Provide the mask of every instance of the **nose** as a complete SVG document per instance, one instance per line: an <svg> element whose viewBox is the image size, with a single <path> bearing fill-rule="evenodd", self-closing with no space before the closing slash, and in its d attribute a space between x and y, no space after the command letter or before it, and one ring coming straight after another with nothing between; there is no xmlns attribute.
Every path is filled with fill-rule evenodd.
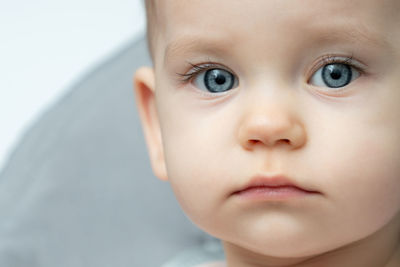
<svg viewBox="0 0 400 267"><path fill-rule="evenodd" d="M261 146L270 148L278 146L283 146L289 149L296 149L305 145L307 137L305 129L298 115L292 110L281 105L267 106L263 105L263 106L258 105L253 102L252 106L246 110L244 115L240 123L238 136L241 146L247 150L251 150Z"/></svg>

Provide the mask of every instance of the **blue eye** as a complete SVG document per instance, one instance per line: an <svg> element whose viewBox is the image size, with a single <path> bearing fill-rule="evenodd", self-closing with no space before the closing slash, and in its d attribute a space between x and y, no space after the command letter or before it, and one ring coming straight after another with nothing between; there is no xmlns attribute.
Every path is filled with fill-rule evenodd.
<svg viewBox="0 0 400 267"><path fill-rule="evenodd" d="M332 63L324 66L318 69L313 75L310 80L311 84L316 86L334 88L338 88L343 87L347 85L360 76L360 72L359 72L353 67L348 64L342 63Z"/></svg>
<svg viewBox="0 0 400 267"><path fill-rule="evenodd" d="M214 93L219 93L227 91L237 86L237 80L235 76L230 72L223 69L215 68L213 69L209 69L198 74L193 80L193 84L200 89L208 91Z"/></svg>

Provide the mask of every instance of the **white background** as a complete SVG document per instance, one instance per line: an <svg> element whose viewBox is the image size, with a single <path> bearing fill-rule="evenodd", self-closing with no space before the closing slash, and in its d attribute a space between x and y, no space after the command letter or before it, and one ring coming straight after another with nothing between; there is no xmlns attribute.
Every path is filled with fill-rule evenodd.
<svg viewBox="0 0 400 267"><path fill-rule="evenodd" d="M112 55L122 47L144 32L145 26L145 19L142 0L30 0L0 0L0 172L5 163L9 154L17 143L24 132L46 109L50 105L59 98L77 81L94 67Z"/></svg>

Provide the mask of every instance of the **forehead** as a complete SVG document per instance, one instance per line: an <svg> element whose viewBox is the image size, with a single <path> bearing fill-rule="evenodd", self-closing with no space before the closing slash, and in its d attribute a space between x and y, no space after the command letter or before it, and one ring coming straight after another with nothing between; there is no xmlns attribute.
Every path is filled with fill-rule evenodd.
<svg viewBox="0 0 400 267"><path fill-rule="evenodd" d="M229 28L237 29L246 28L251 25L255 26L259 23L280 25L284 24L301 26L302 25L330 22L333 20L343 19L350 22L356 20L368 23L367 18L373 19L372 23L385 23L391 19L395 18L399 18L400 5L400 1L396 0L323 0L242 0L238 1L224 0L159 0L157 4L162 23L167 31L176 27L183 28L187 26L196 25L207 29L211 26L219 27L216 22L222 23Z"/></svg>
<svg viewBox="0 0 400 267"><path fill-rule="evenodd" d="M396 0L305 0L242 0L238 1L226 0L160 0L157 2L159 21L159 35L161 45L160 49L164 49L176 40L182 39L186 36L191 36L194 41L204 39L214 39L225 40L226 45L238 44L246 40L258 39L267 41L280 41L283 35L288 42L311 34L330 35L334 36L338 32L358 33L363 39L379 44L393 38L392 31L400 27L400 1Z"/></svg>

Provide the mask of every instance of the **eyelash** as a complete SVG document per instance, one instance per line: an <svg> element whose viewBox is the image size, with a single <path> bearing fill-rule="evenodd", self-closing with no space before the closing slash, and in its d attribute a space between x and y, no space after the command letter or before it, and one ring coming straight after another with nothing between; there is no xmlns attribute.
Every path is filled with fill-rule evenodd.
<svg viewBox="0 0 400 267"><path fill-rule="evenodd" d="M184 74L178 73L176 74L181 77L180 81L183 83L186 83L190 81L194 78L199 74L208 70L217 68L226 69L226 68L220 66L220 65L213 63L195 64L188 62L188 64L192 67L188 73L182 73Z"/></svg>
<svg viewBox="0 0 400 267"><path fill-rule="evenodd" d="M353 55L349 56L340 56L330 55L326 55L321 58L321 63L316 65L311 71L311 75L312 75L320 68L327 65L332 64L344 64L356 69L361 74L365 74L364 68L360 64L356 64L353 59Z"/></svg>
<svg viewBox="0 0 400 267"><path fill-rule="evenodd" d="M311 74L313 74L321 67L331 64L345 64L350 66L354 68L359 71L361 75L365 73L364 72L361 66L356 66L353 61L353 55L340 57L333 55L324 55L320 60L321 63L317 65L312 69ZM224 69L231 72L233 72L228 69L218 64L213 63L195 64L188 62L191 67L190 71L187 73L175 73L181 77L180 81L183 83L188 83L198 75L203 72L213 69L217 68Z"/></svg>
<svg viewBox="0 0 400 267"><path fill-rule="evenodd" d="M349 57L346 56L341 59L337 59L337 56L331 55L326 55L321 58L321 62L324 64L321 64L322 66L330 64L338 63L347 64L351 65L351 63L353 59L353 55Z"/></svg>

